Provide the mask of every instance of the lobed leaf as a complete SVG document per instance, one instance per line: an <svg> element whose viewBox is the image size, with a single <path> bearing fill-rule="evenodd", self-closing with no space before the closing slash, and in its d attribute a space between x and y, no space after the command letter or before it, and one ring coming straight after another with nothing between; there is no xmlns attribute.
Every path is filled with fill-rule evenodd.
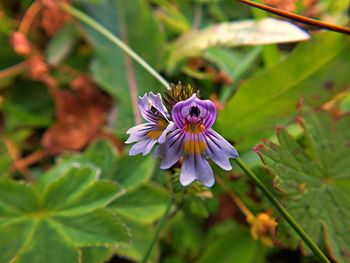
<svg viewBox="0 0 350 263"><path fill-rule="evenodd" d="M0 262L43 262L55 262L59 263L74 262L80 262L81 248L90 246L99 247L114 247L118 245L126 245L129 240L129 234L124 224L112 213L105 208L108 204L120 195L122 189L113 182L106 180L98 180L98 170L91 165L78 165L74 167L65 166L66 170L62 169L56 169L56 179L53 177L44 184L40 184L36 186L31 186L5 178L0 178ZM61 176L57 171L65 171Z"/></svg>
<svg viewBox="0 0 350 263"><path fill-rule="evenodd" d="M268 170L275 176L277 186L282 192L281 200L289 211L312 238L319 244L327 246L332 257L339 262L348 262L350 258L350 252L349 248L350 238L348 234L350 227L350 152L348 131L350 127L350 117L345 115L340 122L332 120L327 114L320 114L316 115L308 113L303 115L304 120L305 136L308 140L306 146L302 147L298 142L283 129L278 130L278 137L279 145L268 141L261 147L259 152Z"/></svg>

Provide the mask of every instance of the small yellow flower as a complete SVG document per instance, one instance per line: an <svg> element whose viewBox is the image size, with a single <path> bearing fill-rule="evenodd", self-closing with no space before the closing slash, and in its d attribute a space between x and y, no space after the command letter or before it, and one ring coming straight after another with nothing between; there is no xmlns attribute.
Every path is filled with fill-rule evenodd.
<svg viewBox="0 0 350 263"><path fill-rule="evenodd" d="M251 234L254 240L256 240L260 239L263 244L270 247L274 244L272 239L275 233L277 223L273 217L268 213L260 213L256 216L252 216L248 217L247 221L251 226Z"/></svg>

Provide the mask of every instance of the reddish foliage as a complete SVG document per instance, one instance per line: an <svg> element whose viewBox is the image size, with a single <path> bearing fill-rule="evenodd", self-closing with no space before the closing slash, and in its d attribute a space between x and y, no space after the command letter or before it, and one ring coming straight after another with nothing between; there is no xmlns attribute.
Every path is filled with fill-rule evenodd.
<svg viewBox="0 0 350 263"><path fill-rule="evenodd" d="M11 45L17 54L24 56L26 56L30 54L32 50L31 46L26 36L22 32L16 31L11 34L11 40L10 38Z"/></svg>
<svg viewBox="0 0 350 263"><path fill-rule="evenodd" d="M99 134L106 120L106 116L111 104L110 99L95 87L93 83L86 77L79 77L70 84L74 91L62 90L56 91L54 95L55 97L57 121L55 125L48 130L47 130L42 139L42 143L48 152L54 155L58 154L65 150L80 150Z"/></svg>
<svg viewBox="0 0 350 263"><path fill-rule="evenodd" d="M62 1L54 0L42 0L46 7L43 11L42 13L41 22L41 26L49 36L52 36L59 31L66 21L68 21L70 17L69 15L61 10L58 5L60 2L63 3L69 3L69 1L67 0L60 0Z"/></svg>

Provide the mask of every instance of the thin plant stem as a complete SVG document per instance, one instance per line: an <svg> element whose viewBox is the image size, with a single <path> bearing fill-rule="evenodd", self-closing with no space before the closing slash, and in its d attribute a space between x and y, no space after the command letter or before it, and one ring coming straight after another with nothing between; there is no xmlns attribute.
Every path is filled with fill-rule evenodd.
<svg viewBox="0 0 350 263"><path fill-rule="evenodd" d="M158 240L161 230L169 216L171 209L171 208L173 204L173 200L171 198L168 203L164 213L162 217L158 223L156 228L155 233L151 242L143 258L142 263L147 263L148 260L152 252L155 245Z"/></svg>
<svg viewBox="0 0 350 263"><path fill-rule="evenodd" d="M311 250L319 259L322 262L330 263L330 261L310 237L302 228L296 221L292 216L275 197L265 186L261 181L245 163L240 159L238 158L234 160L238 165L245 173L259 188L263 193L280 213L295 231L299 236Z"/></svg>
<svg viewBox="0 0 350 263"><path fill-rule="evenodd" d="M276 8L272 7L262 4L248 0L237 0L240 2L266 11L284 17L291 19L298 22L321 28L345 34L350 35L350 28L346 27L344 27L330 23L317 20L313 19L300 15L299 15L286 11Z"/></svg>
<svg viewBox="0 0 350 263"><path fill-rule="evenodd" d="M302 228L282 205L264 185L260 180L241 159L235 159L235 161L250 178L259 188L297 233L299 236L320 260L321 262L330 263L330 261ZM115 36L108 30L100 24L82 12L66 4L61 4L62 9L89 25L103 35L120 48L142 66L164 86L168 89L170 89L168 82L153 68L121 40ZM158 224L155 233L151 242L141 263L146 263L159 237L159 235L170 213L172 205L172 200L170 200L163 215Z"/></svg>
<svg viewBox="0 0 350 263"><path fill-rule="evenodd" d="M99 23L87 15L75 8L67 4L62 4L60 5L63 10L70 14L74 17L85 23L93 28L98 32L104 36L116 45L132 58L161 83L166 89L170 89L169 84L159 73L142 58L127 45L121 40L117 37L111 32Z"/></svg>

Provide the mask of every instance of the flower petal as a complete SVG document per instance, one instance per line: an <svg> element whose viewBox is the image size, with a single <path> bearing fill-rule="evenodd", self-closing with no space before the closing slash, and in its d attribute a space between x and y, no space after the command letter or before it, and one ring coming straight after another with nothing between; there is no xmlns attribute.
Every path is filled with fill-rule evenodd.
<svg viewBox="0 0 350 263"><path fill-rule="evenodd" d="M176 128L175 124L172 122L170 122L167 127L163 132L159 138L158 139L158 143L162 144L163 143L166 141L166 137L168 133L174 131Z"/></svg>
<svg viewBox="0 0 350 263"><path fill-rule="evenodd" d="M141 153L143 154L143 156L147 155L152 149L155 144L156 144L157 140L151 139L148 139L140 141L135 144L130 148L129 153L130 156L134 156Z"/></svg>
<svg viewBox="0 0 350 263"><path fill-rule="evenodd" d="M183 153L183 144L185 137L185 133L178 129L177 129L171 133L168 137L165 143L162 144L158 147L157 152L158 156L162 158L161 164L160 167L162 169L168 169L174 165L179 160Z"/></svg>
<svg viewBox="0 0 350 263"><path fill-rule="evenodd" d="M196 93L192 97L184 101L178 102L174 107L172 111L172 118L177 127L181 129L185 126L188 119L191 115L191 110L193 107L197 107L199 111L199 115L195 119L201 120L203 124L206 128L211 128L215 121L216 117L216 109L214 103L209 100L201 100L196 97Z"/></svg>
<svg viewBox="0 0 350 263"><path fill-rule="evenodd" d="M150 131L156 127L154 124L146 123L144 123L131 128L127 131L127 134L130 134L129 138L124 142L127 144L139 141L143 139L145 139L145 137Z"/></svg>
<svg viewBox="0 0 350 263"><path fill-rule="evenodd" d="M211 129L207 131L203 137L205 138L207 145L207 149L206 151L209 158L211 159L219 166L223 169L229 171L227 170L232 170L232 167L229 160L231 158L238 158L238 154L237 152L231 144L226 141L223 137L213 130Z"/></svg>
<svg viewBox="0 0 350 263"><path fill-rule="evenodd" d="M152 123L157 123L160 118L165 118L168 122L168 114L166 109L162 101L162 99L160 93L156 95L151 92L147 93L143 97L139 97L138 101L140 112L143 118L148 121Z"/></svg>
<svg viewBox="0 0 350 263"><path fill-rule="evenodd" d="M213 171L208 162L203 156L204 155L195 154L191 154L186 156L183 163L181 172L180 177L180 183L184 186L186 186L190 184L195 180L200 180L205 186L209 187L213 186L215 180L214 176Z"/></svg>

